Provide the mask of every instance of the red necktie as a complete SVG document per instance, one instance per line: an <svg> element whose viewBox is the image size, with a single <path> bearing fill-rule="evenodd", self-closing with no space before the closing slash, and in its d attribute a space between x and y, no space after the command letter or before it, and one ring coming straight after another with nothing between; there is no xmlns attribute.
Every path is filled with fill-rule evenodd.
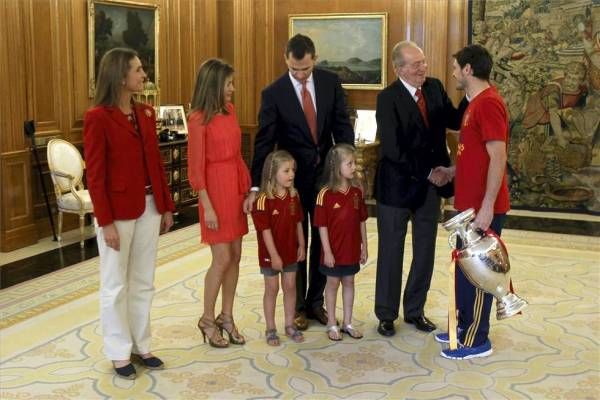
<svg viewBox="0 0 600 400"><path fill-rule="evenodd" d="M421 89L417 89L415 95L417 98L417 105L419 109L425 124L428 129L429 127L428 115L427 112L426 103L423 95Z"/></svg>
<svg viewBox="0 0 600 400"><path fill-rule="evenodd" d="M311 135L313 139L314 143L318 143L317 132L317 120L315 108L312 99L311 95L306 86L307 83L306 80L302 82L302 106L305 116L307 122L310 130Z"/></svg>

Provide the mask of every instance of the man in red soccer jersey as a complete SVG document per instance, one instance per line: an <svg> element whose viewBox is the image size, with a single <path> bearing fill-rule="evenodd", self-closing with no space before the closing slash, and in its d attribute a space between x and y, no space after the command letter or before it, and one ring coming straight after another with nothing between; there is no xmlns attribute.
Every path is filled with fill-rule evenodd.
<svg viewBox="0 0 600 400"><path fill-rule="evenodd" d="M454 55L453 76L457 81L459 89L464 89L469 103L462 120L456 165L448 168L440 167L439 170L448 174L448 178L455 177L455 197L454 206L459 212L473 207L477 213L474 223L475 227L484 230L490 229L500 235L510 205L506 174L507 150L509 123L507 109L503 100L494 86L490 85L489 78L493 63L490 55L484 47L477 45L468 45ZM456 350L446 349L441 352L442 357L453 359L466 359L489 356L492 352L491 342L488 338L490 313L493 296L473 286L465 276L460 268L456 268L456 294L458 314L458 338L461 345ZM436 341L444 343L450 342L448 333L440 333L435 336Z"/></svg>

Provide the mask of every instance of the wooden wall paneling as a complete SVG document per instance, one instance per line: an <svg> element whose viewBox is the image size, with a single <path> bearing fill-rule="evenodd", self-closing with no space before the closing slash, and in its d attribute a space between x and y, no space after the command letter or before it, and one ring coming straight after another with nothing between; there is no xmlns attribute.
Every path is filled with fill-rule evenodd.
<svg viewBox="0 0 600 400"><path fill-rule="evenodd" d="M196 58L194 61L194 80L198 68L201 62L206 58L219 56L219 28L218 9L220 1L216 2L212 0L196 0L200 1L197 8L198 12L194 23L196 27L197 40L196 49ZM229 27L231 30L231 23Z"/></svg>
<svg viewBox="0 0 600 400"><path fill-rule="evenodd" d="M409 7L410 23L410 39L418 44L424 51L428 65L428 75L440 79L442 83L446 83L446 73L448 68L447 49L447 30L448 2L435 0L411 0Z"/></svg>
<svg viewBox="0 0 600 400"><path fill-rule="evenodd" d="M66 140L77 143L83 143L83 119L86 111L92 103L88 93L88 70L87 66L88 60L87 37L87 0L78 0L80 1L63 2L63 13L66 23L64 55L63 60L67 60L68 68L65 80L69 82L68 90L65 94L65 102L68 106L68 112L65 117Z"/></svg>
<svg viewBox="0 0 600 400"><path fill-rule="evenodd" d="M180 12L180 26L179 31L181 39L181 48L180 83L181 84L177 103L183 104L186 110L191 99L191 88L194 82L194 58L195 54L194 47L194 21L196 18L196 4L191 1L185 1L181 3Z"/></svg>
<svg viewBox="0 0 600 400"><path fill-rule="evenodd" d="M235 99L236 99L236 110L239 122L243 125L255 123L256 119L255 112L255 98L256 84L255 79L257 62L255 48L256 50L254 17L255 13L254 4L254 0L234 0L233 7L233 26L234 54L233 65L236 72L235 80L237 83Z"/></svg>
<svg viewBox="0 0 600 400"><path fill-rule="evenodd" d="M447 37L448 37L447 47L449 62L446 79L446 86L449 97L457 104L465 93L456 89L456 82L452 75L453 70L451 66L453 61L452 54L454 54L468 43L468 5L467 0L449 0L448 15Z"/></svg>
<svg viewBox="0 0 600 400"><path fill-rule="evenodd" d="M218 12L218 56L231 64L233 63L234 55L233 51L234 47L233 32L233 0L221 0L217 2Z"/></svg>
<svg viewBox="0 0 600 400"><path fill-rule="evenodd" d="M7 252L25 246L37 243L37 233L33 222L30 174L30 160L28 150L1 154L0 167L2 171L2 229L0 233L0 251Z"/></svg>
<svg viewBox="0 0 600 400"><path fill-rule="evenodd" d="M256 88L254 96L254 101L256 105L256 115L260 106L261 95L262 89L272 82L276 77L274 67L276 60L283 64L283 57L284 49L275 47L275 36L274 38L276 0L264 0L255 3L256 10L255 21L255 41L256 61L259 68L256 68L255 75Z"/></svg>
<svg viewBox="0 0 600 400"><path fill-rule="evenodd" d="M8 0L2 0L0 4L0 35L3 39L0 43L0 80L0 88L4 98L0 105L0 251L9 251L35 242L37 238L33 221L30 181L30 156L27 142L23 134L23 121L30 117L27 104L27 80L29 76L26 63L27 47L30 40L26 22L26 11L27 3Z"/></svg>
<svg viewBox="0 0 600 400"><path fill-rule="evenodd" d="M276 2L275 0L261 0L254 3L255 7L254 26L255 44L254 42L255 62L254 75L251 83L254 87L252 102L253 106L247 110L248 114L248 119L242 127L242 132L244 133L243 144L244 159L249 163L253 157L254 146L253 145L258 126L258 114L260 106L262 90L274 80L275 76L273 67L275 59L279 59L282 63L284 48L278 49L275 45L275 39L274 35Z"/></svg>
<svg viewBox="0 0 600 400"><path fill-rule="evenodd" d="M24 21L23 10L25 3L9 0L1 0L0 5L0 19L2 23L0 27L0 60L0 86L3 100L0 104L1 115L0 122L0 152L4 153L12 151L22 150L28 146L23 135L23 121L29 117L27 102L27 88L26 81L28 74L25 58L25 49L27 32L24 28Z"/></svg>
<svg viewBox="0 0 600 400"><path fill-rule="evenodd" d="M26 25L30 33L31 42L26 45L26 59L30 66L28 70L32 74L27 78L29 104L29 113L35 117L36 123L36 137L60 135L62 131L61 117L62 103L61 92L62 74L64 59L60 59L59 42L59 35L58 0L28 0L25 7Z"/></svg>
<svg viewBox="0 0 600 400"><path fill-rule="evenodd" d="M182 33L182 38L183 42L189 42L189 54L183 55L182 68L182 72L185 76L184 83L182 87L182 98L181 103L187 106L191 101L198 70L202 62L209 58L219 56L219 35L218 28L220 24L221 17L219 14L222 1L217 2L209 0L195 0L191 5L190 36L186 38L186 33Z"/></svg>

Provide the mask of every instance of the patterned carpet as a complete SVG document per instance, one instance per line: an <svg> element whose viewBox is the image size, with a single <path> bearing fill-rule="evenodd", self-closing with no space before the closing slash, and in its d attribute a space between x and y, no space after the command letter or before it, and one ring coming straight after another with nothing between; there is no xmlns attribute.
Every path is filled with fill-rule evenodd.
<svg viewBox="0 0 600 400"><path fill-rule="evenodd" d="M264 320L262 314L262 278L256 265L256 238L254 232L246 237L235 314L238 325L249 341L246 345L217 350L202 343L202 338L195 326L200 312L204 273L210 261L209 249L198 244L198 226L189 227L161 237L156 284L157 291L152 312L155 353L165 360L168 368L162 371L150 371L138 367L138 380L126 381L114 377L110 362L103 358L98 320L98 261L94 259L0 292L0 399L95 399L99 398L200 399L292 398L347 399L447 399L452 398L523 399L600 399L600 299L600 240L593 238L506 230L503 236L509 247L517 292L531 303L522 316L492 323L491 338L495 353L488 358L463 361L446 360L439 356L440 347L431 334L424 334L401 322L397 322L398 334L391 339L377 335L373 306L377 239L375 221L368 221L371 258L356 278L355 324L366 333L362 340L345 339L338 343L329 341L320 325L310 325L304 344L295 344L283 336L280 348L269 347L264 340ZM439 231L436 268L426 309L426 314L440 326L445 326L448 249L445 232ZM281 297L277 312L279 330L284 324ZM412 251L407 245L407 266Z"/></svg>

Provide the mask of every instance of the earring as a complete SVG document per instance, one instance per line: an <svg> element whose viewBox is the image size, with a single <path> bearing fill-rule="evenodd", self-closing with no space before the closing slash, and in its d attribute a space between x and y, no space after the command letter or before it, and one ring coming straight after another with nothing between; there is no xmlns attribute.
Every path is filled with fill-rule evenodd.
<svg viewBox="0 0 600 400"><path fill-rule="evenodd" d="M124 81L122 81L122 86L125 86L126 82Z"/></svg>

